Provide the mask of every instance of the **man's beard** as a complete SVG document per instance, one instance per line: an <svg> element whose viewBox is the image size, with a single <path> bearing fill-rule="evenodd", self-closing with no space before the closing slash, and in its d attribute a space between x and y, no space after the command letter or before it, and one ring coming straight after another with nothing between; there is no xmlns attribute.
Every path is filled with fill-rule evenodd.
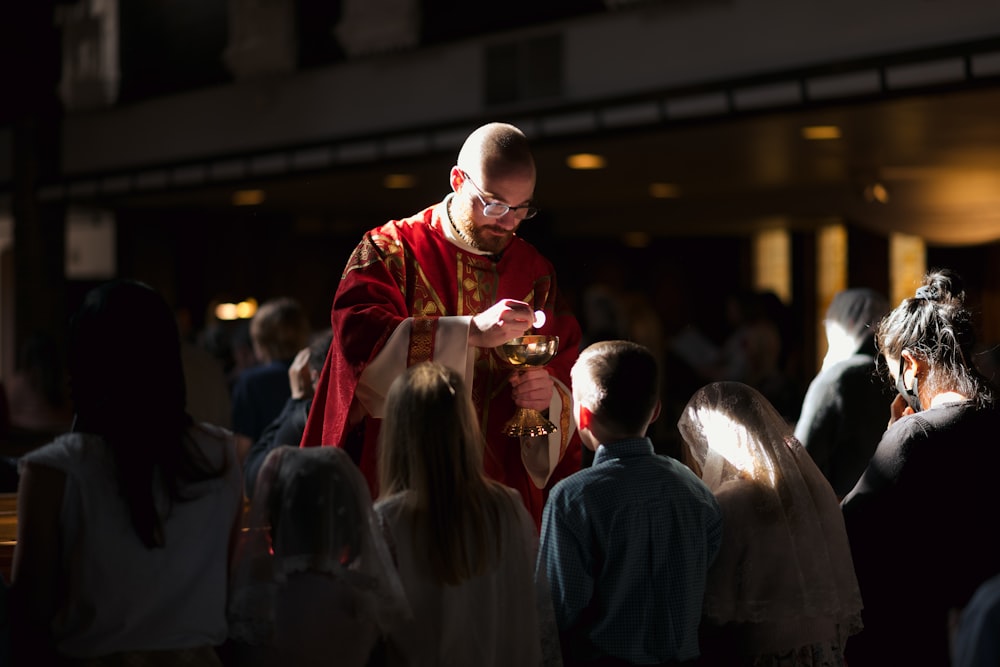
<svg viewBox="0 0 1000 667"><path fill-rule="evenodd" d="M477 228L470 220L455 221L459 229L470 244L477 249L492 254L497 254L503 251L512 240L514 232L506 230L497 225L489 224ZM492 231L501 231L504 236L497 236Z"/></svg>

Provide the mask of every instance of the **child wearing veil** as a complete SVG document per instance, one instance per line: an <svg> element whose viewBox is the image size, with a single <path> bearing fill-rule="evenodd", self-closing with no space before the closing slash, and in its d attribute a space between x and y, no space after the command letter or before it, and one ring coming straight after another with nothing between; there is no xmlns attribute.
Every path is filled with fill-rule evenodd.
<svg viewBox="0 0 1000 667"><path fill-rule="evenodd" d="M717 382L702 388L689 400L678 425L686 445L688 462L715 495L724 514L722 547L708 574L702 625L702 664L706 665L805 666L842 666L846 639L860 629L861 600L839 503L833 490L776 409L757 390L738 382Z"/></svg>
<svg viewBox="0 0 1000 667"><path fill-rule="evenodd" d="M402 588L376 522L368 486L346 451L334 447L304 448L281 446L269 453L259 472L247 526L234 561L229 610L232 662L240 667L329 665L364 666L382 656L393 625L409 614Z"/></svg>

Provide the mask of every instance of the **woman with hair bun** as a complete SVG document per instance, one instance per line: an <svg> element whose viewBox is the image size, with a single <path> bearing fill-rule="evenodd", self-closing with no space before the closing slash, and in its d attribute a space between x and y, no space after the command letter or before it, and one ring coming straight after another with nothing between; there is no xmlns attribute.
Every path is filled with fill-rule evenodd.
<svg viewBox="0 0 1000 667"><path fill-rule="evenodd" d="M991 530L1000 515L1000 497L993 488L1000 459L996 433L1000 432L1000 419L989 384L976 369L973 358L975 339L972 313L965 306L965 291L959 276L948 269L929 272L913 297L906 299L879 323L876 340L886 371L899 394L891 404L889 424L864 474L841 504L864 604L864 630L847 645L847 659L851 667L880 664L949 664L949 617L966 604L978 585L1000 570L1000 545Z"/></svg>

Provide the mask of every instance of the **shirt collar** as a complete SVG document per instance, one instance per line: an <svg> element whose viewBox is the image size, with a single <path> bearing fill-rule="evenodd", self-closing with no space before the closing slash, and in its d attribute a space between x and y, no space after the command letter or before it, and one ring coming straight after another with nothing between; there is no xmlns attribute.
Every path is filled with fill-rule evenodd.
<svg viewBox="0 0 1000 667"><path fill-rule="evenodd" d="M655 453L651 440L647 437L643 438L636 438L621 440L613 443L601 444L596 451L592 465L597 465L604 462L616 459L628 458L653 455Z"/></svg>

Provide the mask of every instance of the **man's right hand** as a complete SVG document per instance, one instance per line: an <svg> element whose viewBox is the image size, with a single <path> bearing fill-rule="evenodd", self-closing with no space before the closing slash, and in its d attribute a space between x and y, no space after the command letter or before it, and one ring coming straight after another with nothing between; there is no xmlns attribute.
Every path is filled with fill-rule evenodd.
<svg viewBox="0 0 1000 667"><path fill-rule="evenodd" d="M481 313L473 317L469 335L470 344L477 347L490 348L496 347L511 339L524 335L533 325L534 315L532 310L528 303L511 299L503 299Z"/></svg>

